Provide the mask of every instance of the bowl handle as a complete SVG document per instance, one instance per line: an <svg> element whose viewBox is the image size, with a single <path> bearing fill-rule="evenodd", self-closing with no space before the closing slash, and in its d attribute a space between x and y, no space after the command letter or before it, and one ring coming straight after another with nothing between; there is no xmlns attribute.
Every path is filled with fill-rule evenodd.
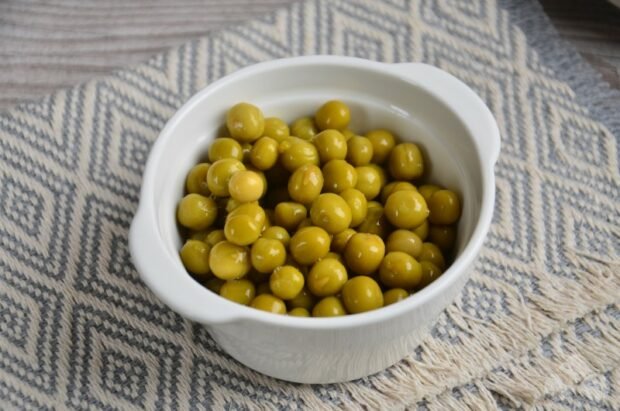
<svg viewBox="0 0 620 411"><path fill-rule="evenodd" d="M203 324L215 324L232 322L238 318L238 304L229 301L216 295L198 283L186 273L176 258L172 256L159 239L161 237L156 226L156 219L143 207L139 207L131 224L129 236L129 247L132 261L140 275L141 279L146 283L153 293L167 305L182 316Z"/></svg>
<svg viewBox="0 0 620 411"><path fill-rule="evenodd" d="M460 119L473 137L483 161L492 168L497 161L500 151L501 139L498 126L490 110L478 95L463 82L445 71L430 65L421 63L399 63L395 64L388 64L389 70L398 75L404 80L417 86L434 95L450 108Z"/></svg>

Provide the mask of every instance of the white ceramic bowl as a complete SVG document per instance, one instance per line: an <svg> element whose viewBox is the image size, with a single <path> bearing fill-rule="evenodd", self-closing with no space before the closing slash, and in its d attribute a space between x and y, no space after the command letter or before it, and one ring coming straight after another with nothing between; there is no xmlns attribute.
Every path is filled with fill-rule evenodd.
<svg viewBox="0 0 620 411"><path fill-rule="evenodd" d="M425 335L440 312L453 300L468 278L470 269L481 247L492 218L495 190L493 168L499 153L500 137L496 122L482 100L462 82L440 69L422 64L385 64L359 59L330 56L310 56L271 61L242 69L212 84L195 95L172 117L153 146L145 169L139 207L131 226L130 248L133 261L143 280L160 299L182 316L205 325L213 337L227 353L250 368L277 378L301 383L327 383L351 380L377 372L395 363L411 352ZM322 102L334 98L342 99L351 107L352 130L367 130L380 127L392 129L403 140L410 140L420 144L429 165L431 179L459 192L463 203L457 241L458 257L446 272L429 286L403 301L372 312L333 318L301 318L270 314L225 300L194 281L185 271L178 254L181 242L175 219L176 204L182 196L185 176L207 149L224 122L227 109L242 100L259 106L267 116L278 116L288 121L313 113Z"/></svg>

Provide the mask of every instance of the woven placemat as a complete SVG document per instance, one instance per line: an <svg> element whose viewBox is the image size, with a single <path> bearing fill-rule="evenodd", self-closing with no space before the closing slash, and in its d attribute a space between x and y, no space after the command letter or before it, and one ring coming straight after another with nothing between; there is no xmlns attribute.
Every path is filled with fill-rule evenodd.
<svg viewBox="0 0 620 411"><path fill-rule="evenodd" d="M537 6L530 1L370 0L340 1L307 1L238 27L195 40L138 66L16 108L0 116L0 401L3 409L279 409L382 408L476 409L525 407L620 409L620 175L618 101L572 51L558 41ZM168 118L198 89L233 70L260 61L300 54L342 54L389 62L422 61L441 67L465 81L482 96L496 116L503 138L501 155L497 165L497 203L493 224L474 274L454 304L441 315L428 338L402 362L377 375L349 383L320 386L290 384L255 373L224 354L201 327L184 320L161 304L142 284L128 257L127 231L138 200L142 169L151 145Z"/></svg>

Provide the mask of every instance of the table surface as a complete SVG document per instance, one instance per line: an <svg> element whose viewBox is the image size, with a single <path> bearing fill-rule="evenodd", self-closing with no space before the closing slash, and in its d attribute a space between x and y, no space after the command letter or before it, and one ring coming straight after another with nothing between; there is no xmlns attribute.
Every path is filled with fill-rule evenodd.
<svg viewBox="0 0 620 411"><path fill-rule="evenodd" d="M255 17L291 3L292 0L135 0L129 2L123 0L0 0L0 110L24 100L36 98L63 87L67 87L110 72L117 68L137 63L163 50L205 33ZM612 86L620 89L620 11L603 0L541 0L542 4L563 37L572 42L588 61L595 66Z"/></svg>

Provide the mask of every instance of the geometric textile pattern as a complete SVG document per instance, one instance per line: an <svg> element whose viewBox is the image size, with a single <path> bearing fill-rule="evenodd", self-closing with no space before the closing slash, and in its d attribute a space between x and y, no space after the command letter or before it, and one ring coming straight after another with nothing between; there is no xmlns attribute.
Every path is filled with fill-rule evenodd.
<svg viewBox="0 0 620 411"><path fill-rule="evenodd" d="M2 409L313 409L362 408L483 409L487 408L620 409L620 126L618 118L604 122L560 74L571 67L549 64L520 28L516 13L524 13L506 1L484 0L319 0L303 2L248 23L189 42L138 66L0 113L0 318L0 404ZM502 137L502 152L497 164L497 201L492 227L472 277L453 304L442 313L426 339L401 362L377 374L354 382L321 386L290 384L255 373L227 356L210 337L206 329L181 318L156 299L141 282L128 257L127 231L138 201L141 175L150 148L168 118L194 93L220 77L252 63L290 56L314 54L350 55L386 62L422 61L439 67L462 79L481 96L497 118Z"/></svg>

